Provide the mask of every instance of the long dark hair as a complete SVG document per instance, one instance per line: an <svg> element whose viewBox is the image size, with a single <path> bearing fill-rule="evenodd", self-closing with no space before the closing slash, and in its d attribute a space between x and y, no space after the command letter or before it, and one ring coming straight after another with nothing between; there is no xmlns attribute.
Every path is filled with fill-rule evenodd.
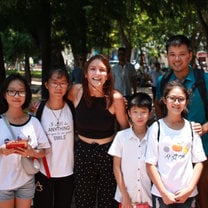
<svg viewBox="0 0 208 208"><path fill-rule="evenodd" d="M6 99L5 98L5 94L8 88L9 84L13 81L18 80L24 84L26 93L25 100L24 104L22 105L22 109L24 109L28 107L31 101L32 96L31 92L30 87L27 81L23 76L18 73L14 73L10 75L9 75L4 81L1 86L0 91L0 112L1 114L6 112L8 109L8 103Z"/></svg>
<svg viewBox="0 0 208 208"><path fill-rule="evenodd" d="M114 84L114 80L113 78L111 66L110 67L109 61L106 57L100 54L97 54L89 59L86 64L84 68L84 74L82 78L83 90L83 95L88 107L90 107L92 104L92 102L89 89L87 77L86 77L88 70L89 64L93 61L97 59L102 61L105 66L106 66L107 72L107 76L108 76L106 81L103 86L103 91L104 95L106 98L107 108L112 105L113 101Z"/></svg>

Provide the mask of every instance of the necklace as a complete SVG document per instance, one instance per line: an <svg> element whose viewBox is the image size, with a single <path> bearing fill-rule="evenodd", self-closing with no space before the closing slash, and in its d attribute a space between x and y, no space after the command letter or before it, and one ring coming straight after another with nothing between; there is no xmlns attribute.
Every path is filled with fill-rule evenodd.
<svg viewBox="0 0 208 208"><path fill-rule="evenodd" d="M52 108L51 108L49 104L48 103L49 108L56 119L57 120L56 125L58 128L60 124L60 122L59 121L62 114L63 108L61 110L58 116L56 114Z"/></svg>

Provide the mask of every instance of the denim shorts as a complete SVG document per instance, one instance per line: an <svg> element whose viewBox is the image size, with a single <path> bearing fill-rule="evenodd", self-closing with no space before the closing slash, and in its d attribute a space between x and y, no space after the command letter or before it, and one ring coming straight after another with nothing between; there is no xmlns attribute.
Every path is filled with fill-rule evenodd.
<svg viewBox="0 0 208 208"><path fill-rule="evenodd" d="M16 189L10 190L0 190L0 201L10 200L15 198L28 199L32 199L34 197L35 189L35 185L34 178L33 178L27 182L22 186Z"/></svg>

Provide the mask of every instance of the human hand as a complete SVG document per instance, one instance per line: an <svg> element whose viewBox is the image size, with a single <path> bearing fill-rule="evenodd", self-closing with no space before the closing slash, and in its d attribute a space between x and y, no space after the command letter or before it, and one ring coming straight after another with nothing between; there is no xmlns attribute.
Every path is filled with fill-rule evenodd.
<svg viewBox="0 0 208 208"><path fill-rule="evenodd" d="M123 196L122 204L122 208L133 208L133 206L130 198L129 195L125 195L127 196Z"/></svg>
<svg viewBox="0 0 208 208"><path fill-rule="evenodd" d="M170 192L167 192L163 195L162 196L163 201L166 205L176 203L175 196L176 195Z"/></svg>
<svg viewBox="0 0 208 208"><path fill-rule="evenodd" d="M29 112L33 113L34 114L35 114L37 110L40 103L40 101L33 101L29 107Z"/></svg>
<svg viewBox="0 0 208 208"><path fill-rule="evenodd" d="M25 148L19 147L15 148L15 153L19 154L24 157L33 157L34 155L34 150L29 144L27 148Z"/></svg>
<svg viewBox="0 0 208 208"><path fill-rule="evenodd" d="M191 190L190 190L186 188L184 189L183 189L175 193L175 197L176 203L183 203L187 200L191 193Z"/></svg>
<svg viewBox="0 0 208 208"><path fill-rule="evenodd" d="M194 121L191 122L192 128L193 130L201 136L202 134L202 125L200 123L192 122Z"/></svg>
<svg viewBox="0 0 208 208"><path fill-rule="evenodd" d="M13 149L7 149L5 144L1 146L0 147L0 154L5 155L9 155L15 153L15 150Z"/></svg>

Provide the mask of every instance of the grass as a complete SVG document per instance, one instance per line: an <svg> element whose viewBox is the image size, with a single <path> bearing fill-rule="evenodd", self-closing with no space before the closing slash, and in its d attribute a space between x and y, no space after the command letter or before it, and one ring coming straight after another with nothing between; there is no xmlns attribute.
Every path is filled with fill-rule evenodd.
<svg viewBox="0 0 208 208"><path fill-rule="evenodd" d="M35 78L41 78L42 74L42 71L38 70L31 70L31 76ZM25 71L23 70L6 70L6 75L9 75L13 73L19 73L23 75L25 74Z"/></svg>

